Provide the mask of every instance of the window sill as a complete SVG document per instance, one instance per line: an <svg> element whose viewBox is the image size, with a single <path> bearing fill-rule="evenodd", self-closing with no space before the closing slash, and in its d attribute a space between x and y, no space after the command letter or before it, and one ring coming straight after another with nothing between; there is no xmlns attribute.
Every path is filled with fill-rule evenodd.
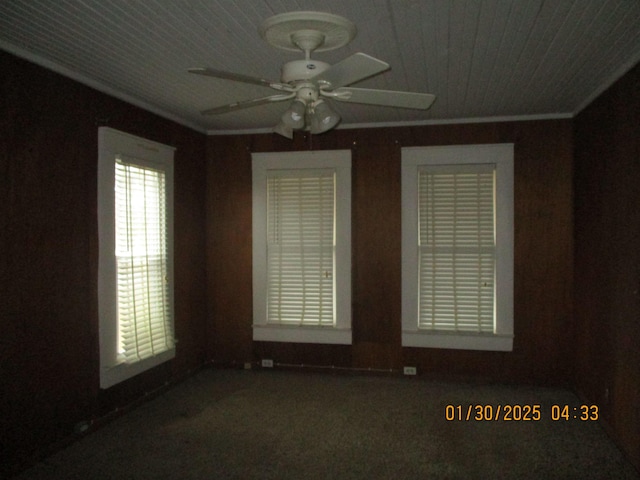
<svg viewBox="0 0 640 480"><path fill-rule="evenodd" d="M402 331L402 347L408 347L453 349L476 350L491 351L513 351L513 335L497 335L475 334L417 331Z"/></svg>
<svg viewBox="0 0 640 480"><path fill-rule="evenodd" d="M337 344L350 345L352 342L352 331L349 329L337 329L333 327L290 326L282 325L253 325L253 341L281 342L302 343L329 344Z"/></svg>
<svg viewBox="0 0 640 480"><path fill-rule="evenodd" d="M100 385L101 389L105 389L117 384L165 362L169 361L175 357L175 348L171 348L154 356L146 358L134 363L119 363L110 367L103 368L101 371Z"/></svg>

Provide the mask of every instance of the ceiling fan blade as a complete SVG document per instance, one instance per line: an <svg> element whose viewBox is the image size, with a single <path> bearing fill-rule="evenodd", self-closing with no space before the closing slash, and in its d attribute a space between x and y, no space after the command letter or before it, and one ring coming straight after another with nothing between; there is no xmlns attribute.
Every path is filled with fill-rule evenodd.
<svg viewBox="0 0 640 480"><path fill-rule="evenodd" d="M268 80L256 77L213 69L209 68L200 67L196 68L189 68L187 72L207 76L223 79L268 87L278 90L282 90L291 91L291 87L289 85L277 82L272 82Z"/></svg>
<svg viewBox="0 0 640 480"><path fill-rule="evenodd" d="M269 103L288 100L294 98L295 93L290 94L274 95L259 98L236 102L227 105L216 107L202 111L201 114L206 115L222 114L246 108L262 105Z"/></svg>
<svg viewBox="0 0 640 480"><path fill-rule="evenodd" d="M329 93L329 97L339 101L364 104L392 107L427 110L435 100L436 96L432 94L372 89L368 89L347 87L337 89Z"/></svg>
<svg viewBox="0 0 640 480"><path fill-rule="evenodd" d="M357 53L333 65L323 72L309 79L315 82L325 82L330 84L330 89L333 89L349 85L387 70L390 68L389 64L363 53Z"/></svg>

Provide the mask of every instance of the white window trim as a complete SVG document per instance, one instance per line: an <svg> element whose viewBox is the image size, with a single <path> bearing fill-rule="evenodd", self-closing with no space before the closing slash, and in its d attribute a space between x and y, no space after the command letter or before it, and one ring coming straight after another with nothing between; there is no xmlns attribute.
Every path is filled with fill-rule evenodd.
<svg viewBox="0 0 640 480"><path fill-rule="evenodd" d="M402 346L409 347L507 351L513 350L513 279L514 197L514 177L513 144L491 144L487 145L469 145L402 148ZM472 164L491 163L496 165L496 243L498 247L496 253L496 322L494 334L431 332L418 329L418 216L417 210L418 178L418 167L422 165L437 165Z"/></svg>
<svg viewBox="0 0 640 480"><path fill-rule="evenodd" d="M351 150L334 150L332 151L319 151L264 153L252 153L252 162L253 282L253 341L259 341L334 344L352 344L351 316ZM336 171L336 266L335 277L336 321L333 327L309 326L287 326L267 324L267 244L267 204L266 191L268 170L299 169L321 169L330 167Z"/></svg>
<svg viewBox="0 0 640 480"><path fill-rule="evenodd" d="M134 136L106 127L100 127L98 133L98 219L99 253L98 291L100 359L100 387L105 389L163 363L175 357L175 346L155 356L133 363L125 363L118 360L118 322L115 244L115 162L117 154L136 159L142 165L162 169L165 173L167 208L166 214L168 235L167 242L169 256L167 260L169 285L173 286L173 157L175 148ZM174 319L173 304L173 288L169 288L171 315Z"/></svg>

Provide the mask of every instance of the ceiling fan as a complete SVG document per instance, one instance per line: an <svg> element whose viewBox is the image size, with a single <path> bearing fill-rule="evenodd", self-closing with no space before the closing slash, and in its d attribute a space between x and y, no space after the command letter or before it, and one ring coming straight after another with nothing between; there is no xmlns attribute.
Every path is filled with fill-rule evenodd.
<svg viewBox="0 0 640 480"><path fill-rule="evenodd" d="M240 101L202 111L203 115L220 114L274 102L291 101L290 106L282 116L281 122L274 128L274 132L292 139L294 130L306 130L314 134L322 133L334 128L341 120L339 116L330 106L327 100L391 107L427 110L436 98L432 94L360 88L355 88L350 85L388 70L389 64L363 53L356 53L333 65L310 58L311 53L333 50L348 44L356 35L356 25L344 18L326 12L293 12L276 15L264 21L259 30L263 39L275 47L287 50L304 52L306 59L290 61L282 66L280 83L260 78L208 68L189 68L190 73L268 87L279 92L268 96Z"/></svg>

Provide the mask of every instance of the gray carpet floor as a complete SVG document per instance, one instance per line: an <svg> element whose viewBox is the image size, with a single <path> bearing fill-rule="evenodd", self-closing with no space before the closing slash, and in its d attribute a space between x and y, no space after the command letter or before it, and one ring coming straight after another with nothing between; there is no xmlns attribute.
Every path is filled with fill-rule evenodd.
<svg viewBox="0 0 640 480"><path fill-rule="evenodd" d="M551 421L551 405L580 406L578 398L567 390L546 388L459 384L425 380L420 378L324 374L269 370L227 370L205 369L167 392L108 424L17 476L19 480L55 479L428 479L636 479L640 477L597 422L574 420ZM540 420L526 421L466 421L466 410L468 405L540 405ZM446 420L447 405L462 405L461 409L447 409L463 420Z"/></svg>

